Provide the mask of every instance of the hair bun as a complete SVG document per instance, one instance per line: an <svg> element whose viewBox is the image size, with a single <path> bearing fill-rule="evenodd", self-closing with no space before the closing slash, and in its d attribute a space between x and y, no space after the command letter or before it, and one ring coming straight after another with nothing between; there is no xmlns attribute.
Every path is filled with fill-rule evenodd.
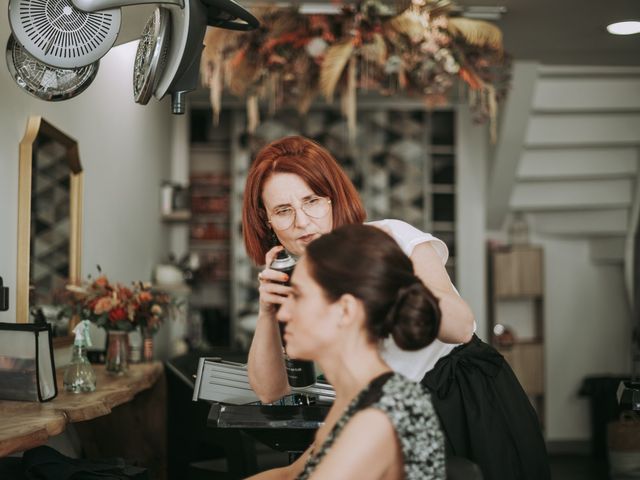
<svg viewBox="0 0 640 480"><path fill-rule="evenodd" d="M391 334L398 347L404 350L417 350L431 344L439 332L441 312L437 300L418 278L414 283L401 288L398 292L395 303L390 310L385 320L383 328L386 334Z"/></svg>

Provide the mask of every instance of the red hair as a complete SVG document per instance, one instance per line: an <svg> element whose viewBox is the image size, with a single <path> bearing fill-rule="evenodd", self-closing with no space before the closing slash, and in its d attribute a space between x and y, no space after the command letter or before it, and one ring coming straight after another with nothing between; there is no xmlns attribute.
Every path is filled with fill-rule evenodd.
<svg viewBox="0 0 640 480"><path fill-rule="evenodd" d="M274 173L288 173L297 175L305 181L314 193L331 199L333 218L333 229L346 224L363 223L366 217L366 213L360 197L353 184L330 153L318 143L301 136L288 136L272 142L260 150L250 168L248 173L244 192L242 216L243 237L247 254L257 266L263 264L266 253L272 246L272 234L262 200L264 184Z"/></svg>

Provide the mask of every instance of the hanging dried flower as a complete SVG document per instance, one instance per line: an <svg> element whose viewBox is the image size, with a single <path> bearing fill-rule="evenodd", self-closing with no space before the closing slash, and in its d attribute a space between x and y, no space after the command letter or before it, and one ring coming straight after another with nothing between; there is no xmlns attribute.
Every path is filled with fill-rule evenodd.
<svg viewBox="0 0 640 480"><path fill-rule="evenodd" d="M498 102L505 97L510 81L510 58L503 53L502 34L498 28L487 22L451 16L454 5L450 0L397 0L395 4L405 8L393 17L382 0L363 0L355 4L344 5L339 15L303 15L295 8L280 9L272 7L254 9L262 24L259 29L246 33L228 32L217 28L207 33L201 67L203 83L210 88L214 116L218 116L222 89L226 88L233 94L245 98L250 132L258 126L260 119L259 100L266 100L271 113L288 102L304 114L319 93L331 101L336 93L340 95L343 113L347 118L351 138L355 132L357 89L375 90L384 95L399 94L422 97L425 105L441 105L447 102L451 91L459 80L468 87L470 105L477 121L489 121L494 133Z"/></svg>

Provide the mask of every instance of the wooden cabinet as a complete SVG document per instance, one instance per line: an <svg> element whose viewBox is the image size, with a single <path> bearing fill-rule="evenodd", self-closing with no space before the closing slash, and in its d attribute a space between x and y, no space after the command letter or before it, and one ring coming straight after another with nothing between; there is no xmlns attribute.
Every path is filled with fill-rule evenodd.
<svg viewBox="0 0 640 480"><path fill-rule="evenodd" d="M493 256L494 288L494 297L501 299L528 297L541 297L543 292L542 269L542 249L534 247L517 247L502 251L496 251Z"/></svg>
<svg viewBox="0 0 640 480"><path fill-rule="evenodd" d="M528 395L536 397L544 395L544 377L543 372L544 364L542 343L517 343L510 347L498 348L498 351L503 355L514 371L525 391Z"/></svg>
<svg viewBox="0 0 640 480"><path fill-rule="evenodd" d="M535 408L544 426L545 383L544 338L544 284L543 249L537 246L522 245L489 248L489 299L488 303L489 335L491 342L509 363Z"/></svg>

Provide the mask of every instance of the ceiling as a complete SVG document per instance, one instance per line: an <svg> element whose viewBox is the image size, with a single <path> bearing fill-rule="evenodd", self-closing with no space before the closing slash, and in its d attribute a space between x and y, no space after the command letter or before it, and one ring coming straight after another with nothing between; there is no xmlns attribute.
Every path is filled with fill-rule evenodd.
<svg viewBox="0 0 640 480"><path fill-rule="evenodd" d="M605 28L608 23L632 19L640 20L640 0L456 0L460 6L505 6L507 10L500 20L494 22L503 32L505 49L512 54L515 60L531 60L546 64L583 65L617 65L640 66L640 34L625 36L610 35Z"/></svg>
<svg viewBox="0 0 640 480"><path fill-rule="evenodd" d="M493 21L503 32L505 49L517 60L537 61L543 64L568 65L603 65L640 66L640 34L625 36L615 36L608 33L605 28L608 23L632 19L640 20L640 0L456 0L461 7L478 6L505 7L506 11L500 20ZM149 5L125 7L122 29L117 43L129 41L138 37L148 16L154 7ZM262 2L258 0L239 0L240 4L251 10L251 6ZM332 4L332 0L313 0L314 5L321 1Z"/></svg>

